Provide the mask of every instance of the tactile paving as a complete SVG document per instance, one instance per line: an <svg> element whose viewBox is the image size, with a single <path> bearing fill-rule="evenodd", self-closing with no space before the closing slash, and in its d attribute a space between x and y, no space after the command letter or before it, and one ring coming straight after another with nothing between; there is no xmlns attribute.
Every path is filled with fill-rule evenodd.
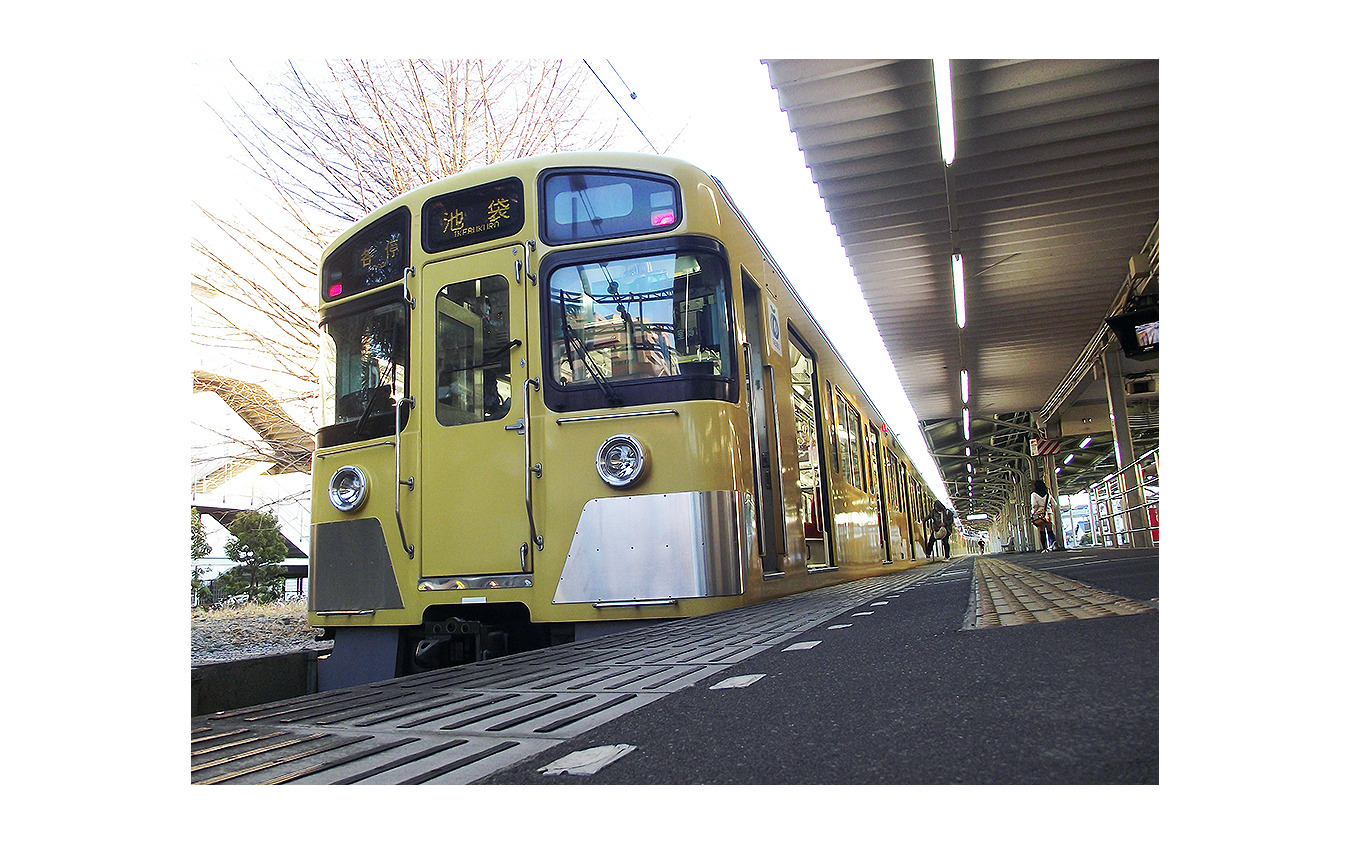
<svg viewBox="0 0 1350 844"><path fill-rule="evenodd" d="M468 783L718 673L855 607L913 586L943 568L943 564L928 564L914 569L825 588L746 607L538 651L193 719L191 775L193 783Z"/></svg>
<svg viewBox="0 0 1350 844"><path fill-rule="evenodd" d="M972 581L971 602L964 627L969 629L1125 615L1151 611L1154 607L1059 576L1013 564L996 558L976 559Z"/></svg>

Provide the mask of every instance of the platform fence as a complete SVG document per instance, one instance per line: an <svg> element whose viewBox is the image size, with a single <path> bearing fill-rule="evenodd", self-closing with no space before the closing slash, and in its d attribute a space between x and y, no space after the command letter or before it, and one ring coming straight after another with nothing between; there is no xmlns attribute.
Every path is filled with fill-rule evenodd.
<svg viewBox="0 0 1350 844"><path fill-rule="evenodd" d="M1153 449L1116 473L1089 487L1091 540L1093 545L1105 547L1124 547L1153 548L1160 544L1159 510L1160 502L1160 472L1159 449Z"/></svg>

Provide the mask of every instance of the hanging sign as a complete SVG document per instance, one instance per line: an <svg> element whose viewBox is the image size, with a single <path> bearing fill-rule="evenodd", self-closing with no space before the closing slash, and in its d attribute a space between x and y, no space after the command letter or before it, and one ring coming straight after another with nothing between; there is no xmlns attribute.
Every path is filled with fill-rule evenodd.
<svg viewBox="0 0 1350 844"><path fill-rule="evenodd" d="M1030 444L1032 456L1048 456L1056 454L1060 449L1062 440L1037 439L1032 439Z"/></svg>

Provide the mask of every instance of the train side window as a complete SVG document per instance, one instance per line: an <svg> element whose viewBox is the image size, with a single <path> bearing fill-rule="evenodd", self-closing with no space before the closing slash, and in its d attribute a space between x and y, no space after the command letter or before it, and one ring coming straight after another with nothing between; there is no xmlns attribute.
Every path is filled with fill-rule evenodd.
<svg viewBox="0 0 1350 844"><path fill-rule="evenodd" d="M836 392L836 410L835 421L837 430L836 443L838 453L837 458L839 470L844 479L856 488L863 489L865 468L861 451L863 440L860 414L844 397L842 393Z"/></svg>
<svg viewBox="0 0 1350 844"><path fill-rule="evenodd" d="M509 283L505 277L498 275L447 285L437 294L436 303L435 362L437 376L435 409L437 419L442 425L451 426L504 418L510 409L511 349L516 343L510 338Z"/></svg>
<svg viewBox="0 0 1350 844"><path fill-rule="evenodd" d="M825 429L828 433L830 442L829 452L833 466L833 470L836 475L841 474L841 468L839 458L838 431L833 418L833 398L835 394L833 386L827 379L826 384L826 393L822 415L822 419Z"/></svg>

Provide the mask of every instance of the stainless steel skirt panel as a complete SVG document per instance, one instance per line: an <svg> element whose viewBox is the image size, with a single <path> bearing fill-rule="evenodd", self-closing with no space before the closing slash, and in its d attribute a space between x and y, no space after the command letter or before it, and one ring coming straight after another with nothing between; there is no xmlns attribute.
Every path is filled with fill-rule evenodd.
<svg viewBox="0 0 1350 844"><path fill-rule="evenodd" d="M752 497L733 491L700 491L594 499L584 506L553 601L557 603L655 601L671 599L737 595L743 593L745 568L754 550Z"/></svg>

